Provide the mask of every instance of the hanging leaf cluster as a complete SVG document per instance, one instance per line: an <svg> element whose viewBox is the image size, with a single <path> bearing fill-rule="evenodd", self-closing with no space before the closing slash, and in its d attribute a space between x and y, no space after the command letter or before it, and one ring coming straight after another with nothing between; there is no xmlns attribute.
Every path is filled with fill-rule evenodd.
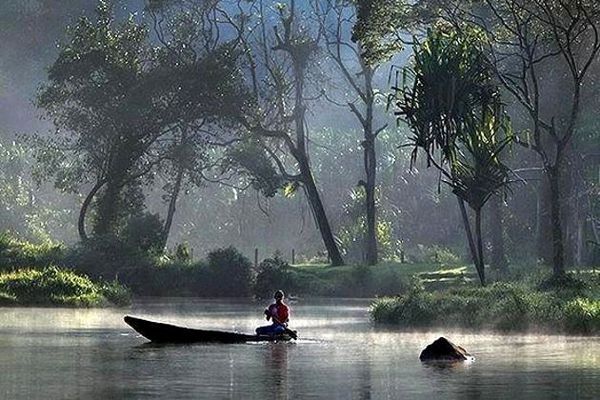
<svg viewBox="0 0 600 400"><path fill-rule="evenodd" d="M427 156L428 165L434 164L443 173L445 182L452 187L453 192L475 209L481 208L493 193L497 192L508 183L509 169L500 162L498 155L511 140L510 122L504 111L499 89L495 83L482 47L485 36L478 30L471 27L460 30L438 25L428 31L426 38L422 42L417 40L414 49L414 65L404 70L401 83L395 86L396 114L410 126L412 134L409 139L413 148L411 164L415 164L419 150L424 151Z"/></svg>

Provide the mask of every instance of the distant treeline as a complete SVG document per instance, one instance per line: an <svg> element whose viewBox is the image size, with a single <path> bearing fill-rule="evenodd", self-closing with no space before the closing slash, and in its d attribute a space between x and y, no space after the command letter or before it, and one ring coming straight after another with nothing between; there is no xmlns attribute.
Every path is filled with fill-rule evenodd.
<svg viewBox="0 0 600 400"><path fill-rule="evenodd" d="M160 268L160 258L171 259L178 243L188 243L198 254L233 245L248 257L255 247L295 252L305 260L322 260L334 265L358 263L372 265L438 245L474 265L483 285L487 264L508 274L508 266L550 264L558 277L569 267L600 263L599 97L594 89L600 76L598 2L539 1L525 7L509 0L463 1L284 1L267 7L265 1L149 1L129 17L103 0L66 26L49 27L47 21L29 28L63 37L58 47L52 49L46 76L29 80L42 83L34 95L36 107L53 129L48 133L28 132L0 145L0 227L37 242L69 241L64 260L94 275L145 278L144 268ZM14 33L20 23L45 15L43 7L4 6L13 48L33 46ZM203 281L217 279L208 259L202 266ZM58 5L47 14L64 21ZM107 260L94 267L92 259L100 253Z"/></svg>

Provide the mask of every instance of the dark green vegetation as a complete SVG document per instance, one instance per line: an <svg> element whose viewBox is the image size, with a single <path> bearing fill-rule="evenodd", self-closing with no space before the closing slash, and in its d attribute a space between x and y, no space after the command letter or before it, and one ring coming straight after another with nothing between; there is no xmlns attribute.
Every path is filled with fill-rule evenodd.
<svg viewBox="0 0 600 400"><path fill-rule="evenodd" d="M510 122L504 110L500 90L494 80L492 69L487 65L480 30L467 28L463 32L444 27L436 27L428 31L424 40L414 45L415 66L405 69L411 81L397 90L397 114L405 118L413 133L409 140L414 146L411 162L415 164L418 152L423 151L426 155L428 163L433 165L440 171L458 201L472 258L482 285L485 285L482 227L482 209L491 197L502 195L510 183L510 169L500 161L503 157L507 146L512 140ZM472 209L475 217L474 234L465 205Z"/></svg>
<svg viewBox="0 0 600 400"><path fill-rule="evenodd" d="M38 245L16 239L7 233L0 235L0 304L4 305L77 306L99 306L114 305L121 306L129 304L131 292L117 281L105 281L101 279L93 281L80 271L56 266L63 265L68 250L64 246L46 243Z"/></svg>
<svg viewBox="0 0 600 400"><path fill-rule="evenodd" d="M21 269L11 272L0 272L0 304L15 306L67 306L84 307L114 305L121 306L128 305L130 301L130 294L128 290L117 282L96 284L85 276L72 271L55 267L47 267L42 269Z"/></svg>
<svg viewBox="0 0 600 400"><path fill-rule="evenodd" d="M372 306L371 313L374 321L381 323L390 323L409 329L438 328L442 327L513 332L533 331L554 334L562 333L596 335L600 333L600 273L588 271L566 275L559 279L547 278L548 274L535 274L510 282L497 282L485 287L469 286L430 292L424 289L418 280L414 282L408 291L401 296L377 299Z"/></svg>
<svg viewBox="0 0 600 400"><path fill-rule="evenodd" d="M182 296L269 296L276 286L296 295L366 296L414 293L409 283L415 273L429 292L419 292L424 298L449 296L481 298L482 310L503 284L538 297L539 284L509 277L531 274L530 267L545 266L560 283L569 269L586 270L600 263L600 143L598 82L600 78L600 6L593 1L521 0L448 1L326 0L267 2L260 0L99 1L93 5L75 0L54 8L0 4L0 37L9 49L0 56L0 118L3 122L0 144L0 231L12 232L0 238L0 271L19 272L34 286L56 267L85 275L95 282L113 282L113 295L124 298L120 283L137 295ZM24 96L34 101L42 122L25 122L4 111ZM539 295L562 310L577 299L594 303L594 288L570 296L560 290ZM108 292L87 290L56 294L55 298L109 297ZM482 286L491 283L490 289L475 290L474 275ZM36 39L25 40L24 25Z"/></svg>
<svg viewBox="0 0 600 400"><path fill-rule="evenodd" d="M327 264L317 264L313 263L290 265L278 255L265 259L256 267L238 251L232 247L210 251L205 260L193 261L186 246L180 246L173 252L152 253L132 244L113 240L91 241L70 248L54 245L35 245L3 235L1 257L6 275L15 274L28 280L34 295L37 280L43 281L42 271L56 271L87 276L98 282L114 282L100 285L103 295L111 300L116 297L126 297L128 291L120 285L125 285L134 295L145 296L247 297L270 298L275 288L281 288L293 295L335 297L368 297L399 294L405 291L412 276L418 275L432 288L438 285L462 285L473 278L455 255L447 249L435 247L411 255L412 263L384 262L374 266L359 265L333 267ZM44 298L52 294L51 292L40 294Z"/></svg>

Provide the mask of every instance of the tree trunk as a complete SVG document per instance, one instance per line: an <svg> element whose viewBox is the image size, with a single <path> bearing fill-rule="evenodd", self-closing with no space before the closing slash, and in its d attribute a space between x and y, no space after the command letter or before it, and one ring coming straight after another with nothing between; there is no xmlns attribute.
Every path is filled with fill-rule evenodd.
<svg viewBox="0 0 600 400"><path fill-rule="evenodd" d="M481 210L480 208L475 211L475 224L476 236L477 254L478 264L477 268L482 286L485 286L485 266L483 248L482 227Z"/></svg>
<svg viewBox="0 0 600 400"><path fill-rule="evenodd" d="M184 174L184 168L180 166L177 173L176 179L170 198L167 215L164 226L162 236L163 236L162 241L163 241L162 246L163 250L166 247L175 213L177 200L179 195Z"/></svg>
<svg viewBox="0 0 600 400"><path fill-rule="evenodd" d="M375 265L378 261L377 227L376 215L375 192L376 171L374 142L365 144L369 149L365 149L365 166L367 179L365 187L366 197L366 218L367 222L366 243L366 261L368 265Z"/></svg>
<svg viewBox="0 0 600 400"><path fill-rule="evenodd" d="M470 223L465 205L463 200L457 197L457 199L461 213L469 247L471 254L472 260L476 269L479 278L482 285L485 285L485 280L484 271L480 269L480 263L478 253L475 242L472 232Z"/></svg>
<svg viewBox="0 0 600 400"><path fill-rule="evenodd" d="M376 188L376 162L375 139L372 130L372 121L365 130L365 139L363 143L364 149L364 166L366 175L365 190L365 202L367 227L365 244L366 252L366 261L368 265L375 265L378 261L377 235L376 206L375 192Z"/></svg>
<svg viewBox="0 0 600 400"><path fill-rule="evenodd" d="M311 170L307 147L307 138L305 128L305 120L306 108L304 102L304 85L306 61L302 56L292 51L290 54L294 62L294 78L295 82L294 95L294 105L293 120L296 139L295 146L288 142L288 146L290 151L298 163L300 171L301 178L319 230L330 259L333 266L345 265L333 234Z"/></svg>
<svg viewBox="0 0 600 400"><path fill-rule="evenodd" d="M536 234L537 259L544 264L550 264L552 251L552 235L551 212L550 187L548 179L542 179L539 186L538 193L538 202L536 230ZM546 170L546 176L548 174Z"/></svg>
<svg viewBox="0 0 600 400"><path fill-rule="evenodd" d="M120 179L109 179L106 183L106 188L101 196L97 206L97 216L94 227L94 233L100 236L114 233L119 217L119 212L121 208L121 201L120 196L123 185L120 183Z"/></svg>
<svg viewBox="0 0 600 400"><path fill-rule="evenodd" d="M80 239L82 242L87 240L88 238L85 228L85 221L88 209L94 197L101 188L105 183L105 180L99 180L93 187L88 194L84 200L80 209L78 221L78 231Z"/></svg>
<svg viewBox="0 0 600 400"><path fill-rule="evenodd" d="M505 253L504 238L504 234L503 229L504 225L502 207L502 199L498 196L493 196L491 200L490 207L489 230L491 246L491 258L490 263L491 267L499 271L505 275L508 271L508 264Z"/></svg>
<svg viewBox="0 0 600 400"><path fill-rule="evenodd" d="M549 181L550 193L550 200L552 232L552 236L553 272L556 277L564 274L564 256L563 237L561 215L560 171L561 161L560 156L557 156L557 161L555 165L546 167L547 176Z"/></svg>
<svg viewBox="0 0 600 400"><path fill-rule="evenodd" d="M97 209L97 217L94 227L94 233L98 235L106 235L115 234L123 208L124 202L122 196L123 188L127 185L129 176L129 171L136 159L132 150L137 144L130 141L125 141L117 144L114 156L110 162L108 172L105 178L105 189L98 200Z"/></svg>
<svg viewBox="0 0 600 400"><path fill-rule="evenodd" d="M378 262L376 206L375 192L376 188L376 177L377 169L375 144L376 136L373 129L374 97L374 92L372 84L374 70L361 56L360 61L365 84L365 93L364 100L366 108L365 113L365 118L362 119L364 135L363 148L364 146L364 164L366 179L365 190L367 230L367 235L365 243L366 247L366 261L368 265L374 265ZM361 49L359 44L359 50Z"/></svg>
<svg viewBox="0 0 600 400"><path fill-rule="evenodd" d="M299 163L302 179L307 197L315 218L316 223L333 266L339 266L344 265L344 262L334 237L317 188L306 158L300 158Z"/></svg>

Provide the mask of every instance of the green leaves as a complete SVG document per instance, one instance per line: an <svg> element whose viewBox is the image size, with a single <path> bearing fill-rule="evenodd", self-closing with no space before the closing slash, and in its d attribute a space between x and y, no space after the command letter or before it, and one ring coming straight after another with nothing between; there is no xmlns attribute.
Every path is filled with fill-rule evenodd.
<svg viewBox="0 0 600 400"><path fill-rule="evenodd" d="M373 64L386 60L402 49L403 45L398 39L397 32L398 28L405 28L409 26L413 9L405 0L359 0L357 3L357 20L352 33L352 40L360 43L364 53L363 55L368 62Z"/></svg>
<svg viewBox="0 0 600 400"><path fill-rule="evenodd" d="M444 173L445 180L452 188L454 193L469 204L474 209L480 209L491 196L507 184L509 169L501 163L498 156L512 138L509 119L504 112L499 91L492 78L492 74L482 51L483 34L478 29L466 27L461 31L440 25L429 30L424 42L417 41L414 47L414 66L407 69L402 85L396 87L398 115L406 120L412 130L411 142L414 146L412 160L414 164L419 148L426 153L428 160Z"/></svg>
<svg viewBox="0 0 600 400"><path fill-rule="evenodd" d="M222 171L236 171L239 175L244 176L250 180L251 184L256 190L260 190L266 197L272 197L276 194L277 190L283 186L284 182L284 178L279 175L277 171L265 149L258 140L250 139L231 147L226 150L226 155L222 164ZM293 194L287 185L285 189L285 196Z"/></svg>

